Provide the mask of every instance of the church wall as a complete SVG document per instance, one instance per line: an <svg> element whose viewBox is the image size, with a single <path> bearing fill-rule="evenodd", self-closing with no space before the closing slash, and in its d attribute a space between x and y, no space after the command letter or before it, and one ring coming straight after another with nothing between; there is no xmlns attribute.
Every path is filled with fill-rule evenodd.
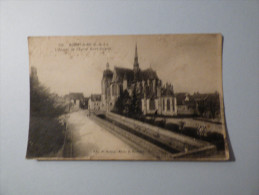
<svg viewBox="0 0 259 195"><path fill-rule="evenodd" d="M176 98L174 97L159 97L161 98L157 98L153 101L155 101L155 108L151 110L150 103L151 100L149 98L145 99L143 97L142 101L141 99L142 111L144 115L149 114L153 114L157 113L159 115L172 116L176 116L177 114L177 105ZM168 109L169 107L169 111Z"/></svg>
<svg viewBox="0 0 259 195"><path fill-rule="evenodd" d="M156 101L156 105L158 112L159 115L163 114L162 113L162 99L161 98L157 98Z"/></svg>
<svg viewBox="0 0 259 195"><path fill-rule="evenodd" d="M149 104L149 99L146 99L146 101L147 113L148 115L150 113Z"/></svg>
<svg viewBox="0 0 259 195"><path fill-rule="evenodd" d="M163 103L166 104L162 106L163 110L162 108L162 115L169 116L176 116L177 114L176 105L176 101L175 99L177 98L173 97L162 97Z"/></svg>
<svg viewBox="0 0 259 195"><path fill-rule="evenodd" d="M145 107L146 105L146 112L144 113L143 111L144 115L146 113L147 114L155 114L155 113L159 114L159 99L153 99L155 100L148 99L144 100L146 99L142 99L142 105L144 104ZM151 100L152 101L154 101L154 105L155 105L153 109L150 107Z"/></svg>
<svg viewBox="0 0 259 195"><path fill-rule="evenodd" d="M123 80L123 91L125 91L127 89L128 85L128 84L127 80Z"/></svg>
<svg viewBox="0 0 259 195"><path fill-rule="evenodd" d="M141 100L141 103L142 107L141 105L142 112L145 116L147 113L146 100L144 99Z"/></svg>

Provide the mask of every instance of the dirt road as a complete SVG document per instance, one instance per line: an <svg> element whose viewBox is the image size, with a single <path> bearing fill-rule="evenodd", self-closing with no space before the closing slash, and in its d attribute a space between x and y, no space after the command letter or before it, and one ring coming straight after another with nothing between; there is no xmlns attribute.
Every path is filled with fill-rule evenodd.
<svg viewBox="0 0 259 195"><path fill-rule="evenodd" d="M72 142L69 150L71 150L71 154L73 158L92 159L108 159L106 160L119 159L123 160L130 159L136 159L140 160L142 159L146 159L146 156L144 155L125 143L114 135L109 132L98 125L87 116L87 111L83 110L80 110L76 112L70 113L67 119L68 134Z"/></svg>

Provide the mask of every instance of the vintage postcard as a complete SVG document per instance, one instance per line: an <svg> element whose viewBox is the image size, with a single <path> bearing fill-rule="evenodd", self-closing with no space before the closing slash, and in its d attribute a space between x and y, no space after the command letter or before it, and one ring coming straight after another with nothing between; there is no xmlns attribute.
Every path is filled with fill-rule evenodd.
<svg viewBox="0 0 259 195"><path fill-rule="evenodd" d="M222 81L222 34L191 34L173 35L169 34L159 35L82 36L54 37L28 37L30 72L30 118L28 144L26 158L42 160L181 160L202 161L229 160L229 154L224 115Z"/></svg>

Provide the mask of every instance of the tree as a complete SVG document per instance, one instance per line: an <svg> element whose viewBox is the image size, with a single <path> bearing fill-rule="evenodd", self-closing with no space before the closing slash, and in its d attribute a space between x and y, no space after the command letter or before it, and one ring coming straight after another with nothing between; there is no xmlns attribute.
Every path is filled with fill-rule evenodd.
<svg viewBox="0 0 259 195"><path fill-rule="evenodd" d="M220 112L220 104L219 95L217 92L213 94L208 94L207 93L206 98L204 98L198 102L198 107L199 115L203 117L208 117L215 118L218 112L219 114Z"/></svg>
<svg viewBox="0 0 259 195"><path fill-rule="evenodd" d="M134 86L132 98L131 113L135 115L136 117L136 115L140 115L141 113L141 93L140 93L136 90L136 86Z"/></svg>
<svg viewBox="0 0 259 195"><path fill-rule="evenodd" d="M127 90L124 91L120 93L120 95L117 100L113 111L127 116L137 116L141 114L141 93L136 90L136 87L134 87L132 94L132 96L130 96Z"/></svg>
<svg viewBox="0 0 259 195"><path fill-rule="evenodd" d="M124 114L128 115L130 112L131 99L129 94L127 90L124 90L126 91L120 92L120 95L116 101L115 104L113 111L120 114Z"/></svg>
<svg viewBox="0 0 259 195"><path fill-rule="evenodd" d="M216 117L216 113L219 113L220 111L220 104L219 95L216 91L216 93L210 95L207 101L207 104L208 110L210 113L212 118L215 118Z"/></svg>
<svg viewBox="0 0 259 195"><path fill-rule="evenodd" d="M198 107L199 115L202 116L203 116L203 115L205 112L205 101L204 100L200 100L198 103Z"/></svg>
<svg viewBox="0 0 259 195"><path fill-rule="evenodd" d="M64 113L65 111L65 106L57 103L55 97L57 96L52 95L49 91L49 89L45 87L35 78L31 76L30 79L30 111L32 115L43 116L58 116Z"/></svg>
<svg viewBox="0 0 259 195"><path fill-rule="evenodd" d="M123 93L122 97L123 101L122 100L123 104L122 104L123 106L123 114L128 115L132 114L131 113L131 108L132 100L127 90L126 89Z"/></svg>
<svg viewBox="0 0 259 195"><path fill-rule="evenodd" d="M55 155L60 150L64 143L66 127L64 123L62 124L58 117L65 113L65 106L60 103L56 102L57 96L50 93L48 89L41 84L36 77L31 76L30 79L30 121L29 136L27 153L27 157L47 157Z"/></svg>

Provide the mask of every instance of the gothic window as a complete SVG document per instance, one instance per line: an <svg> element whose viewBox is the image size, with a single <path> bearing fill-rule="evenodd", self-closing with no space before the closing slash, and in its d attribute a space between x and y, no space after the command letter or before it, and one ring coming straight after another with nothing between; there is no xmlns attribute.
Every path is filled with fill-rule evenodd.
<svg viewBox="0 0 259 195"><path fill-rule="evenodd" d="M167 111L171 110L170 109L170 99L167 99Z"/></svg>
<svg viewBox="0 0 259 195"><path fill-rule="evenodd" d="M155 110L155 100L154 99L150 99L150 105L149 106L150 110Z"/></svg>
<svg viewBox="0 0 259 195"><path fill-rule="evenodd" d="M115 84L115 88L114 91L115 89L114 95L117 95L117 90L118 86L116 85Z"/></svg>
<svg viewBox="0 0 259 195"><path fill-rule="evenodd" d="M165 100L163 98L163 110L165 110Z"/></svg>
<svg viewBox="0 0 259 195"><path fill-rule="evenodd" d="M117 95L116 89L116 85L113 85L112 88L112 94L113 96Z"/></svg>
<svg viewBox="0 0 259 195"><path fill-rule="evenodd" d="M102 86L104 87L104 90L103 90L105 94L106 96L108 91L108 89L107 91L108 87L107 85Z"/></svg>

